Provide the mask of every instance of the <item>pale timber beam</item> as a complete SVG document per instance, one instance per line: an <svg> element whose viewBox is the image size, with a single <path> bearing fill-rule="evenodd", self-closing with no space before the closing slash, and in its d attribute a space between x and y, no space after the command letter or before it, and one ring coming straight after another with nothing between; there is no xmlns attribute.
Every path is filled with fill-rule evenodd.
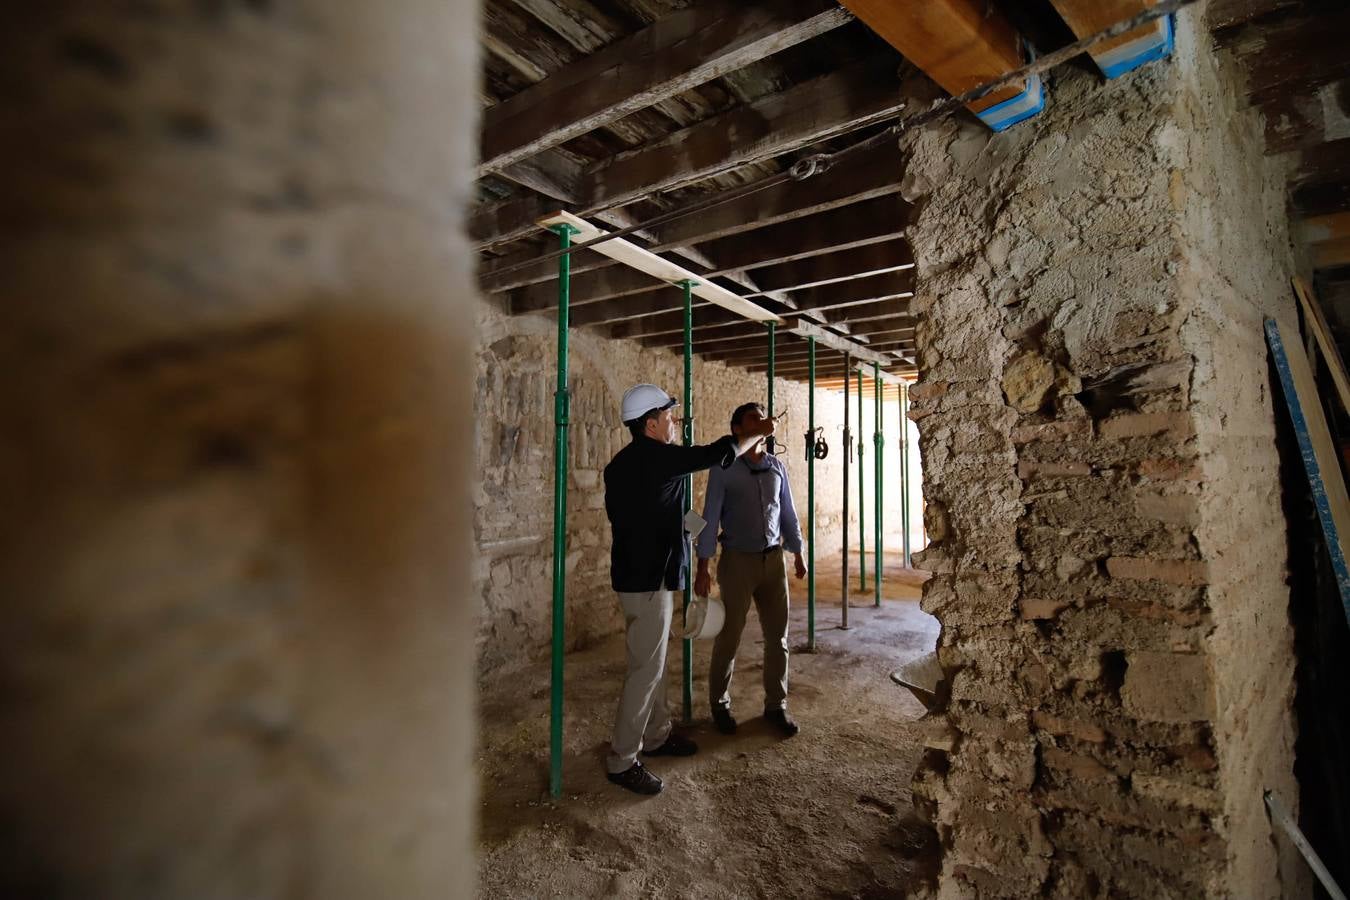
<svg viewBox="0 0 1350 900"><path fill-rule="evenodd" d="M843 0L845 6L950 94L959 95L999 78L1023 65L1019 35L996 6L984 0ZM978 115L1022 96L1023 87L1011 86L993 92L968 106ZM1039 92L1038 82L1032 88Z"/></svg>

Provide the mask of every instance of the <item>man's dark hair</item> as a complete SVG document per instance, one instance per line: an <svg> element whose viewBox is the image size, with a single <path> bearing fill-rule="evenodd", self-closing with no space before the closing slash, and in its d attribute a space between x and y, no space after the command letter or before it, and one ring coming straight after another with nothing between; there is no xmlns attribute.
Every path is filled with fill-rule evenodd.
<svg viewBox="0 0 1350 900"><path fill-rule="evenodd" d="M634 439L641 437L645 434L646 427L646 423L656 419L662 410L653 408L638 418L625 423Z"/></svg>
<svg viewBox="0 0 1350 900"><path fill-rule="evenodd" d="M736 408L731 417L730 423L733 428L741 424L745 416L752 411L757 411L764 418L767 414L764 405L757 402L749 402L742 405Z"/></svg>

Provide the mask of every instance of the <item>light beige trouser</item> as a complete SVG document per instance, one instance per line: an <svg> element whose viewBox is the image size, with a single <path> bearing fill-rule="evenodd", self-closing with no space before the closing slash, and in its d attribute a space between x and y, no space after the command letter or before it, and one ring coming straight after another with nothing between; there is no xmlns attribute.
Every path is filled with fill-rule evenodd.
<svg viewBox="0 0 1350 900"><path fill-rule="evenodd" d="M730 708L731 702L729 691L735 664L735 658L752 600L757 610L764 638L763 679L766 711L786 708L788 680L788 618L789 600L785 555L781 548L764 553L744 553L723 548L717 567L720 596L726 611L725 624L715 640L709 677L710 703L713 708Z"/></svg>
<svg viewBox="0 0 1350 900"><path fill-rule="evenodd" d="M618 593L627 624L626 635L627 671L619 703L607 768L612 775L624 772L634 764L640 750L658 748L670 734L672 726L666 702L665 666L673 606L672 591L660 590L654 592Z"/></svg>

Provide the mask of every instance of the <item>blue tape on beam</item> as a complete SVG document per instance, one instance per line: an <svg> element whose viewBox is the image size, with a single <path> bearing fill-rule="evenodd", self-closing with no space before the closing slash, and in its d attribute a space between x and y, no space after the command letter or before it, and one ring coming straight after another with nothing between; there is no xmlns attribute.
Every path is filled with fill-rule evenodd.
<svg viewBox="0 0 1350 900"><path fill-rule="evenodd" d="M1041 112L1044 107L1044 93L1042 81L1038 73L1028 77L1024 91L1016 96L976 114L994 131L1000 132Z"/></svg>
<svg viewBox="0 0 1350 900"><path fill-rule="evenodd" d="M1288 358L1275 319L1267 318L1263 324L1297 438L1303 463L1308 479L1336 578L1347 622L1350 623L1350 570L1331 511L1330 501L1313 446L1306 415L1296 390Z"/></svg>
<svg viewBox="0 0 1350 900"><path fill-rule="evenodd" d="M1166 16L1147 26L1146 34L1105 52L1092 56L1107 79L1116 78L1150 62L1169 56L1174 46L1173 16Z"/></svg>

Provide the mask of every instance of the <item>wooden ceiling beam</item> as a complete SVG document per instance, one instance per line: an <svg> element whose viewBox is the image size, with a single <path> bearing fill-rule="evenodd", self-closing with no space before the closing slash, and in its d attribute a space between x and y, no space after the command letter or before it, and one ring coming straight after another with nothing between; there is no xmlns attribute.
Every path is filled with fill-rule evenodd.
<svg viewBox="0 0 1350 900"><path fill-rule="evenodd" d="M1297 8L1303 0L1210 0L1206 9L1207 21L1210 28L1217 32L1234 28L1272 14ZM1220 41L1224 41L1221 34Z"/></svg>
<svg viewBox="0 0 1350 900"><path fill-rule="evenodd" d="M904 106L891 64L879 73L876 64L864 61L772 94L679 131L657 141L617 155L586 171L581 191L587 203L596 208L621 205L815 143L894 117Z"/></svg>
<svg viewBox="0 0 1350 900"><path fill-rule="evenodd" d="M914 0L843 0L845 6L945 90L955 96L1001 77L1023 65L1019 35L997 7L984 0ZM970 105L972 112L978 113L1018 96L1023 89L1013 85L995 92Z"/></svg>
<svg viewBox="0 0 1350 900"><path fill-rule="evenodd" d="M758 285L764 290L791 291L822 286L883 273L911 269L914 264L912 250L905 238L894 238L882 242L749 270Z"/></svg>
<svg viewBox="0 0 1350 900"><path fill-rule="evenodd" d="M646 28L579 59L484 112L478 175L496 172L666 99L844 24L852 17L830 0L770 0L753 4L723 0L712 3L701 3L670 13Z"/></svg>
<svg viewBox="0 0 1350 900"><path fill-rule="evenodd" d="M585 217L750 163L792 151L821 139L846 133L894 115L903 107L892 73L874 73L875 63L861 63L771 95L632 150L626 151L589 168L561 207L550 199L520 198L480 207L470 218L470 231L477 249L497 246L533 233L537 220L563 207ZM692 244L898 191L902 173L898 148L888 145L805 182L789 182L654 229L654 243L659 248ZM544 192L552 199L565 192L556 189Z"/></svg>
<svg viewBox="0 0 1350 900"><path fill-rule="evenodd" d="M1350 76L1350 53L1346 52L1345 35L1350 32L1350 9L1332 13L1316 13L1245 29L1234 45L1234 53L1247 72L1247 92L1253 102L1258 103L1284 94L1315 89Z"/></svg>
<svg viewBox="0 0 1350 900"><path fill-rule="evenodd" d="M694 244L764 227L899 192L904 173L898 148L888 145L864 153L823 173L803 181L790 181L728 202L715 205L694 215L678 219L653 229L658 245Z"/></svg>
<svg viewBox="0 0 1350 900"><path fill-rule="evenodd" d="M912 295L916 282L912 271L906 270L867 276L823 286L798 290L791 293L799 311L836 309L879 300Z"/></svg>
<svg viewBox="0 0 1350 900"><path fill-rule="evenodd" d="M1263 99L1259 105L1265 121L1266 154L1274 154L1313 148L1328 141L1336 133L1344 133L1344 123L1350 119L1350 77L1301 91L1282 91Z"/></svg>
<svg viewBox="0 0 1350 900"><path fill-rule="evenodd" d="M880 197L850 206L819 213L794 221L781 223L699 245L728 269L753 269L863 246L902 237L909 220L909 206L897 195Z"/></svg>

